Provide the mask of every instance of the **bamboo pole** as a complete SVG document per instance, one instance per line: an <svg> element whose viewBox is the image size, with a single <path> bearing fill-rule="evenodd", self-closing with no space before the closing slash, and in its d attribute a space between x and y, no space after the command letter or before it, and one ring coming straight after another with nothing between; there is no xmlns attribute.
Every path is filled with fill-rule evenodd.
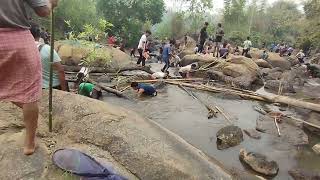
<svg viewBox="0 0 320 180"><path fill-rule="evenodd" d="M317 125L303 120L290 116L284 116L290 119L293 119L294 120L308 125L318 129L320 130L320 125Z"/></svg>
<svg viewBox="0 0 320 180"><path fill-rule="evenodd" d="M112 88L104 86L94 81L95 80L88 79L88 82L93 83L91 84L97 85L103 90L107 92L112 93L118 96L119 97L125 97L123 93L122 92Z"/></svg>
<svg viewBox="0 0 320 180"><path fill-rule="evenodd" d="M188 82L199 81L203 81L203 79L201 78L192 78L190 79L165 79L165 81L181 82ZM159 82L159 79L155 79L157 80L135 80L132 82L143 83L154 83Z"/></svg>
<svg viewBox="0 0 320 180"><path fill-rule="evenodd" d="M54 12L52 8L51 13L51 41L50 58L50 62L49 85L49 132L52 132L52 111L53 107L52 103L53 99L52 95L53 93L53 86L52 88L53 80L53 67L52 67L54 55Z"/></svg>
<svg viewBox="0 0 320 180"><path fill-rule="evenodd" d="M285 104L297 107L299 107L311 110L318 112L320 112L320 104L317 104L303 101L284 96L277 95L273 96L263 95L252 92L251 94L235 90L223 88L218 88L211 86L202 85L198 85L187 83L183 83L175 82L171 80L165 80L166 83L174 85L180 85L180 84L186 87L194 88L200 90L218 93L222 92L231 94L238 95L244 98L249 98L255 100L271 103L276 103Z"/></svg>

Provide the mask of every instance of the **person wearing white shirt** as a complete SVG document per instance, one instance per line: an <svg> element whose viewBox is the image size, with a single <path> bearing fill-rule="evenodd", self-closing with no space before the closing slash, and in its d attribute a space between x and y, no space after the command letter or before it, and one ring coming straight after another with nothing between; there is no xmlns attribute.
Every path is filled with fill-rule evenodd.
<svg viewBox="0 0 320 180"><path fill-rule="evenodd" d="M148 29L142 36L140 39L138 46L139 58L137 62L138 66L139 65L142 63L143 68L145 65L145 60L146 60L144 56L143 55L145 52L147 48L147 39L151 34L151 33Z"/></svg>
<svg viewBox="0 0 320 180"><path fill-rule="evenodd" d="M246 58L248 54L250 50L250 49L252 46L252 42L250 41L250 37L247 37L247 40L243 42L245 43L243 44L244 46L242 56L246 56Z"/></svg>
<svg viewBox="0 0 320 180"><path fill-rule="evenodd" d="M181 67L179 70L179 74L184 78L188 78L190 77L190 73L191 71L196 69L197 65L195 64L190 64L192 65L188 65L184 67Z"/></svg>

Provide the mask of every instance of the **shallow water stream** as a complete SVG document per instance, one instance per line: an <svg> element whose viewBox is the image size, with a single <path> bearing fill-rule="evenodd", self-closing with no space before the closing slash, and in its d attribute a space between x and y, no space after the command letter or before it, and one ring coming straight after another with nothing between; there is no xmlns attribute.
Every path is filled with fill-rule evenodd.
<svg viewBox="0 0 320 180"><path fill-rule="evenodd" d="M267 134L262 134L262 138L259 140L252 139L244 134L244 141L238 146L221 151L217 149L216 140L216 132L229 123L220 114L217 118L207 119L207 110L204 105L190 96L184 91L176 86L168 85L159 92L157 97L150 98L148 97L132 100L126 100L109 95L105 96L104 101L127 108L136 112L145 117L155 121L178 135L194 146L221 163L229 170L234 170L238 172L244 172L245 169L238 159L239 149L244 148L250 151L262 153L279 164L280 170L278 175L273 179L292 179L287 172L293 168L300 167L320 171L320 156L316 156L312 151L310 146L300 148L288 145L284 142L275 141L276 136L272 136ZM254 101L229 99L220 94L214 94L197 91L193 91L199 98L211 105L216 105L222 108L231 118L233 123L243 129L255 129L256 123L259 113L252 108L259 103ZM309 138L311 145L320 142L318 138L314 137Z"/></svg>

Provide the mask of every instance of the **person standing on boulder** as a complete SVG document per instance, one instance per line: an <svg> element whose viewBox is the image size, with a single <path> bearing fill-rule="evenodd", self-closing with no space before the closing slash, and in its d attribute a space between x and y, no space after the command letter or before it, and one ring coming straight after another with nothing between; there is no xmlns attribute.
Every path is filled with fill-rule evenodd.
<svg viewBox="0 0 320 180"><path fill-rule="evenodd" d="M246 42L245 40L243 46L244 46L242 54L242 56L248 57L248 55L252 46L252 42L250 40L250 36L249 38L248 36Z"/></svg>
<svg viewBox="0 0 320 180"><path fill-rule="evenodd" d="M152 34L148 29L142 36L140 39L138 47L139 57L138 62L137 60L137 64L140 65L142 63L143 68L145 65L145 60L146 60L144 56L144 54L147 49L147 38Z"/></svg>
<svg viewBox="0 0 320 180"><path fill-rule="evenodd" d="M58 0L1 0L0 3L0 100L11 102L19 107L23 109L23 117L26 130L23 153L26 155L31 155L35 152L36 146L35 141L39 110L37 101L38 102L41 97L42 77L40 55L33 38L29 30L30 28L26 5L30 6L39 17L46 17L50 15L51 9L57 6Z"/></svg>
<svg viewBox="0 0 320 180"><path fill-rule="evenodd" d="M217 52L216 57L219 57L220 48L222 44L222 42L224 35L224 31L222 27L222 24L220 23L218 23L218 26L216 32L215 47L214 51L213 56L215 56L215 52Z"/></svg>
<svg viewBox="0 0 320 180"><path fill-rule="evenodd" d="M199 39L199 47L198 52L201 53L204 51L204 45L208 37L207 30L207 28L209 24L208 22L205 22L204 27L201 29Z"/></svg>

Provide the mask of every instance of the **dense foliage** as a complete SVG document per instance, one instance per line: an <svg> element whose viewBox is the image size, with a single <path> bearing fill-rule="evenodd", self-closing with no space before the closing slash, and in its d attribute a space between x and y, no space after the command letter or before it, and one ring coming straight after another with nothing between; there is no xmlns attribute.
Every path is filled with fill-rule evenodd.
<svg viewBox="0 0 320 180"><path fill-rule="evenodd" d="M165 8L164 1L162 0L102 0L98 0L97 7L98 10L104 17L106 19L114 25L113 33L121 37L122 39L127 40L127 43L132 46L137 44L140 37L145 29L145 24L148 23L152 25L160 22L164 12Z"/></svg>
<svg viewBox="0 0 320 180"><path fill-rule="evenodd" d="M56 10L56 31L59 37L63 36L65 32L88 32L88 27L94 34L94 28L99 26L100 18L114 26L105 33L111 33L123 40L130 46L136 46L140 37L144 30L152 29L155 37L162 39L169 38L180 38L186 34L196 37L205 21L208 21L210 25L208 31L210 36L214 36L215 29L217 22L222 22L226 35L226 39L236 44L241 44L246 37L251 36L254 46L259 47L264 43L267 44L285 42L298 48L306 49L311 46L319 49L320 43L320 0L305 0L304 4L297 4L293 1L287 0L279 0L270 5L267 0L224 0L224 9L215 13L212 9L214 5L212 0L176 0L172 1L178 6L168 8L166 12L164 0L60 0L59 6ZM34 16L35 19L48 28L50 24L48 20L40 20ZM72 26L68 26L65 22L69 22Z"/></svg>

